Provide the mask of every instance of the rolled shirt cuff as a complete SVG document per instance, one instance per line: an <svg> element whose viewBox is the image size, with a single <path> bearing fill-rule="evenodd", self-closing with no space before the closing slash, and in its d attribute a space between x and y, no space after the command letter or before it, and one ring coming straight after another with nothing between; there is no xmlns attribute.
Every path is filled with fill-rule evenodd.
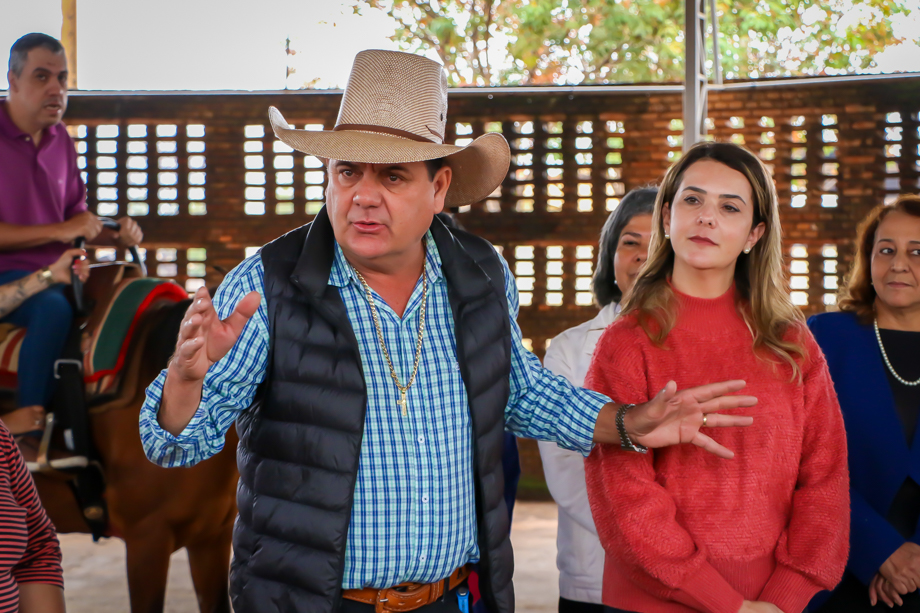
<svg viewBox="0 0 920 613"><path fill-rule="evenodd" d="M566 415L566 419L560 420L557 432L557 444L562 448L579 452L586 458L594 448L594 434L599 413L604 406L612 401L606 396L600 393L584 389L578 389L572 402L572 410Z"/></svg>
<svg viewBox="0 0 920 613"><path fill-rule="evenodd" d="M189 466L204 458L196 458L198 448L202 445L200 428L207 418L207 414L203 407L204 403L200 404L191 421L179 435L174 435L164 430L159 424L158 417L167 370L163 370L146 390L146 397L139 416L139 428L142 445L147 456L153 463L166 467Z"/></svg>

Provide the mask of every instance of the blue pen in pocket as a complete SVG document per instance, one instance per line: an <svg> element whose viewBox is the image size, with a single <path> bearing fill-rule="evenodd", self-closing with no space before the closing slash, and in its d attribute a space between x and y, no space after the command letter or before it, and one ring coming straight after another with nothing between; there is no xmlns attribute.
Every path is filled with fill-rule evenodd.
<svg viewBox="0 0 920 613"><path fill-rule="evenodd" d="M457 589L457 593L459 609L460 613L469 613L469 590L466 586L462 586Z"/></svg>

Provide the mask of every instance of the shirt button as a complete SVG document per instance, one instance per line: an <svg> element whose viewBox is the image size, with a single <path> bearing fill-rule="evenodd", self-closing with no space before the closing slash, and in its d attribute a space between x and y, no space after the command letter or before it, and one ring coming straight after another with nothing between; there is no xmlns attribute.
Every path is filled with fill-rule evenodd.
<svg viewBox="0 0 920 613"><path fill-rule="evenodd" d="M422 497L422 501L423 503L427 503L429 499L430 498L426 495L423 495Z"/></svg>
<svg viewBox="0 0 920 613"><path fill-rule="evenodd" d="M423 436L419 436L418 439L417 438L419 444L423 444L424 442L424 438Z"/></svg>
<svg viewBox="0 0 920 613"><path fill-rule="evenodd" d="M423 562L427 560L427 556L423 554L419 557L419 560Z"/></svg>

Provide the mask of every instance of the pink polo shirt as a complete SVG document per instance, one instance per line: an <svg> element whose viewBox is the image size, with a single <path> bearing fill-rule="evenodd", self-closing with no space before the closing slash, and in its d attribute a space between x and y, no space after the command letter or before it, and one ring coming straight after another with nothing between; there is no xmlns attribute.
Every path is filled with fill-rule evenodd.
<svg viewBox="0 0 920 613"><path fill-rule="evenodd" d="M12 121L7 113L5 101L0 101L0 222L18 225L36 225L62 222L86 210L86 190L77 164L74 144L62 123L46 128L37 148L29 135L21 131ZM37 270L56 261L69 246L58 241L35 247L10 251L0 251L0 273L12 270Z"/></svg>

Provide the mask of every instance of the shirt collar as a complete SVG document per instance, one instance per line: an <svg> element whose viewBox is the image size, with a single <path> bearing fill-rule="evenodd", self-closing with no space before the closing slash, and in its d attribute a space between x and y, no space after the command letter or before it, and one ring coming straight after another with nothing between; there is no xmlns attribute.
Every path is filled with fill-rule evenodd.
<svg viewBox="0 0 920 613"><path fill-rule="evenodd" d="M19 138L28 135L25 133L13 122L8 113L6 100L2 100L0 103L0 131L5 136L11 139Z"/></svg>
<svg viewBox="0 0 920 613"><path fill-rule="evenodd" d="M335 240L335 254L333 264L330 271L329 284L341 288L353 282L358 288L362 287L354 269L346 259L339 243ZM441 259L436 245L430 231L427 231L424 238L426 253L425 274L429 284L434 284L443 279L441 268Z"/></svg>
<svg viewBox="0 0 920 613"><path fill-rule="evenodd" d="M621 309L620 303L616 302L611 302L601 309L601 310L595 318L591 320L589 327L590 330L603 330L615 320Z"/></svg>

